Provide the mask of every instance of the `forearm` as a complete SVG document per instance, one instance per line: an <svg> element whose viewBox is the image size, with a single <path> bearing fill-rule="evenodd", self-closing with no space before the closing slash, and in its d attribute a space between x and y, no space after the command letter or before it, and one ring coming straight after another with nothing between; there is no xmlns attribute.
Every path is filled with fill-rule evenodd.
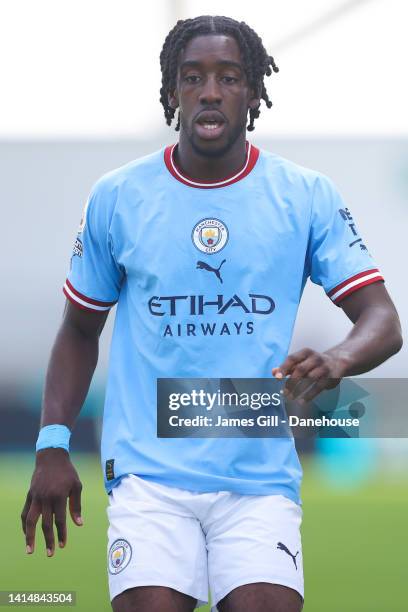
<svg viewBox="0 0 408 612"><path fill-rule="evenodd" d="M344 370L343 376L351 376L361 374L371 370L399 351L402 345L401 330L398 315L389 309L377 305L365 309L355 322L352 329L344 341L325 352L343 364Z"/></svg>
<svg viewBox="0 0 408 612"><path fill-rule="evenodd" d="M51 354L46 378L41 419L41 426L52 424L63 424L72 429L76 419L86 398L98 358L98 335L88 336L74 326L64 322L57 335Z"/></svg>
<svg viewBox="0 0 408 612"><path fill-rule="evenodd" d="M97 362L99 338L108 315L108 311L95 313L82 310L66 302L63 322L57 336L52 350L47 373L44 393L41 426L56 424L65 425L71 430L86 397ZM23 529L26 537L27 553L31 554L34 550L36 524L40 515L43 517L42 524L48 556L53 556L55 546L53 526L54 518L60 547L64 547L66 543L66 504L69 497L69 508L72 518L76 525L82 525L81 510L81 482L68 454L64 448L56 448L45 445L36 454L36 464L27 498L21 515Z"/></svg>

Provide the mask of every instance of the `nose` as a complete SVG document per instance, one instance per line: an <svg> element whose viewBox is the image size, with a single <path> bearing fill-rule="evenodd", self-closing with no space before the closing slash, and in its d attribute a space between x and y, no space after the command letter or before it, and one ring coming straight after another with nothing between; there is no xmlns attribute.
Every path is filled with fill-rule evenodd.
<svg viewBox="0 0 408 612"><path fill-rule="evenodd" d="M200 102L203 104L209 104L207 105L218 103L218 104L222 101L222 97L221 92L219 86L215 77L209 76L206 80L202 88L200 95Z"/></svg>

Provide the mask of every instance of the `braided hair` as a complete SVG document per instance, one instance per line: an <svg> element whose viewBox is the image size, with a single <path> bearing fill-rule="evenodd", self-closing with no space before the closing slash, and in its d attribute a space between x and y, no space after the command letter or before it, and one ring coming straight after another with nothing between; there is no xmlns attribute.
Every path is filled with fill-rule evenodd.
<svg viewBox="0 0 408 612"><path fill-rule="evenodd" d="M265 87L264 76L268 76L279 71L272 56L268 55L259 36L244 22L239 22L231 18L220 16L200 16L193 19L179 20L166 37L160 56L160 61L162 76L162 85L160 91L160 101L164 109L166 123L170 126L176 111L168 105L168 93L176 87L179 53L186 46L187 42L196 36L212 34L219 34L231 36L237 41L243 58L244 68L249 85L265 103L267 108L271 108L272 104ZM247 127L248 131L254 130L254 120L260 116L259 105L257 109L249 109L249 123ZM178 118L175 130L180 130L180 114Z"/></svg>

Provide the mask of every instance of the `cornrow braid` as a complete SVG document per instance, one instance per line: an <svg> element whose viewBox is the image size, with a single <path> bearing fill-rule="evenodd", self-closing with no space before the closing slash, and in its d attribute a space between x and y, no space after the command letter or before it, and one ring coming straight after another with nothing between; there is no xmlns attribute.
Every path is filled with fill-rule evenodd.
<svg viewBox="0 0 408 612"><path fill-rule="evenodd" d="M162 75L162 85L160 91L160 101L164 110L164 114L167 125L171 125L175 115L175 110L168 105L168 93L176 88L179 52L186 46L187 42L196 36L211 34L220 34L232 36L238 43L242 56L245 71L249 86L257 92L268 108L272 108L272 103L268 95L264 82L264 76L271 76L273 70L276 74L279 70L272 56L268 55L258 34L244 22L239 22L231 18L220 16L198 16L193 19L179 20L167 36L163 45L160 55L160 63ZM254 122L260 115L260 107L249 110L249 123L247 127L248 131L254 131ZM180 130L180 116L178 112L176 131Z"/></svg>

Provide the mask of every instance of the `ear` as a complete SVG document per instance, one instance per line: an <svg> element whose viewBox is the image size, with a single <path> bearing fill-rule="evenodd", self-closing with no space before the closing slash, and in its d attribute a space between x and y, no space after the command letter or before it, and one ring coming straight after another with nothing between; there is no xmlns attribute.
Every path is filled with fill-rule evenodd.
<svg viewBox="0 0 408 612"><path fill-rule="evenodd" d="M179 104L179 102L177 92L176 90L173 91L168 93L168 103L171 108L175 110L176 109L178 108Z"/></svg>

